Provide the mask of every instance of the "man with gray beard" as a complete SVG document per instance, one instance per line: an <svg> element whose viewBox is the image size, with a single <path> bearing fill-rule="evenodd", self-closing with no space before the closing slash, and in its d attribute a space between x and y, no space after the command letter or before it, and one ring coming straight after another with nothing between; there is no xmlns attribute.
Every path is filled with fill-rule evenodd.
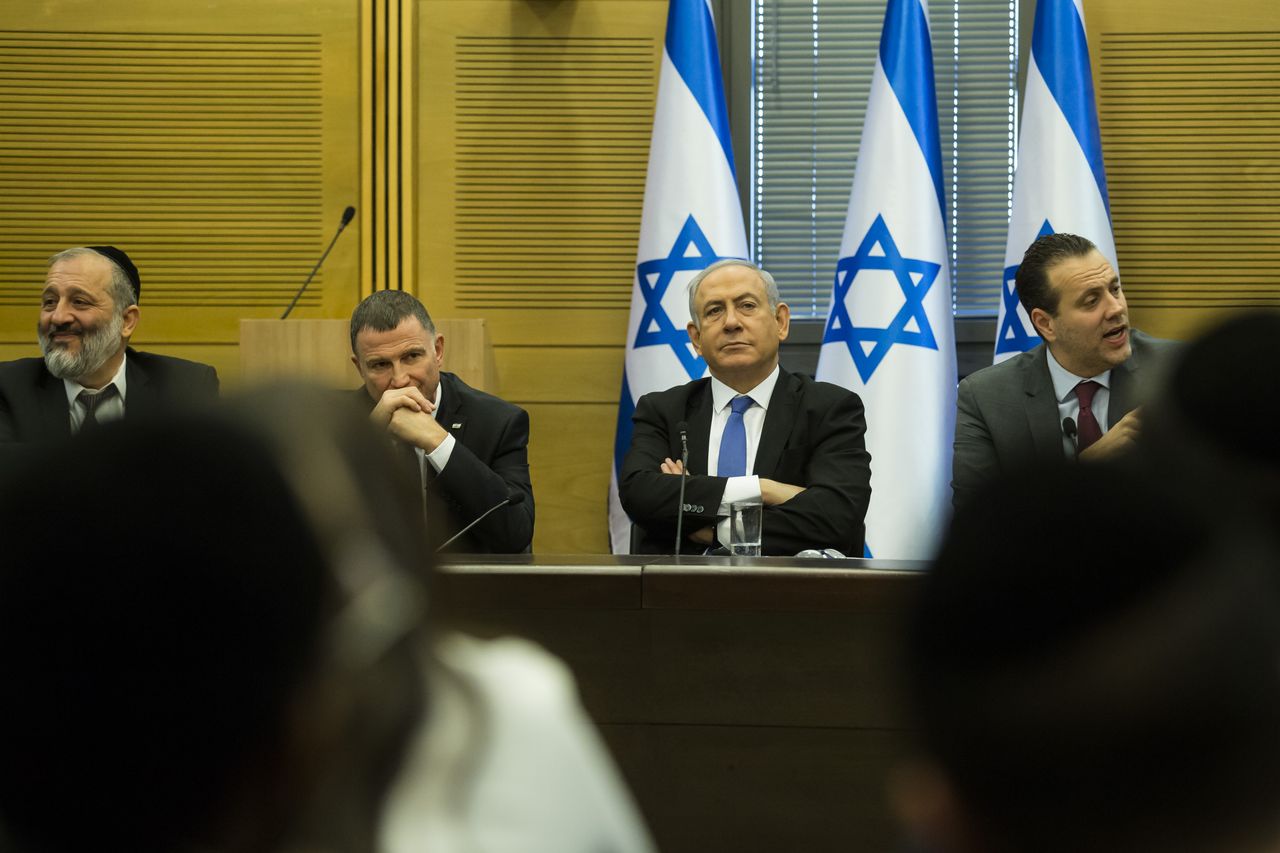
<svg viewBox="0 0 1280 853"><path fill-rule="evenodd" d="M214 398L219 380L213 367L181 359L138 352L127 346L139 322L140 278L136 267L123 250L110 246L70 248L51 256L41 297L37 333L43 357L0 363L0 444L9 445L3 455L15 456L20 450L12 445L38 442L93 428L99 423L124 417L133 418L164 409L181 400Z"/></svg>

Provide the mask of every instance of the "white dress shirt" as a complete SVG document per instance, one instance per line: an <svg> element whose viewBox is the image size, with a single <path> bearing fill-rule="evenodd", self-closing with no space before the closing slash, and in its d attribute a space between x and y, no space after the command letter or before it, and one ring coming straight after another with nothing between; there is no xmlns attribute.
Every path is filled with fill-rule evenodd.
<svg viewBox="0 0 1280 853"><path fill-rule="evenodd" d="M446 436L433 452L427 453L422 447L414 447L418 459L420 474L425 484L425 470L423 466L424 459L429 463L437 474L443 471L447 464L457 440L446 429ZM443 393L443 383L439 382L433 402L435 407L431 414L432 418L440 409Z"/></svg>
<svg viewBox="0 0 1280 853"><path fill-rule="evenodd" d="M770 401L780 374L780 369L777 365L763 381L743 395L751 398L754 404L742 414L746 437L746 471L753 471L762 431ZM718 476L718 460L723 433L731 413L730 402L740 394L713 376L711 380L712 400L712 415L708 446L707 472L713 476ZM761 499L761 490L758 476L754 474L729 477L717 513L720 519L717 525L717 539L727 548L729 541L729 505L735 502Z"/></svg>
<svg viewBox="0 0 1280 853"><path fill-rule="evenodd" d="M126 366L128 358L126 352L115 375L100 391L89 389L75 381L63 378L63 382L69 405L70 425L72 434L78 433L85 419L85 409L77 401L81 392L87 390L93 393L100 393L111 385L116 385L117 396L100 404L95 412L95 418L100 423L122 419L125 412L127 387L126 378Z"/></svg>
<svg viewBox="0 0 1280 853"><path fill-rule="evenodd" d="M1060 365L1050 350L1046 347L1047 362L1058 406L1060 425L1067 417L1077 424L1078 431L1080 405L1075 391L1076 385L1083 381L1096 381L1101 387L1095 393L1090 407L1103 435L1108 431L1108 422L1111 370L1109 369L1096 376L1090 377L1078 377ZM1070 460L1077 457L1076 442L1063 431L1063 451Z"/></svg>
<svg viewBox="0 0 1280 853"><path fill-rule="evenodd" d="M653 853L654 848L633 800L598 732L582 707L572 673L562 662L527 641L510 638L486 641L450 633L423 655L423 673L430 695L430 712L424 715L405 750L381 814L377 853Z"/></svg>

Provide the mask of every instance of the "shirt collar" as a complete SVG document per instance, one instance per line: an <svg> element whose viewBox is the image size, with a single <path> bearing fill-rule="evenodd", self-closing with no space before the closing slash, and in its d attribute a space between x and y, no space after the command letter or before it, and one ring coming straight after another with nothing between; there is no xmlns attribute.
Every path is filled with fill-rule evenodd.
<svg viewBox="0 0 1280 853"><path fill-rule="evenodd" d="M766 410L780 374L780 367L776 364L773 371L760 383L745 394L751 398L756 405ZM718 414L727 406L734 397L738 396L738 392L712 375L711 384L713 399L713 413Z"/></svg>
<svg viewBox="0 0 1280 853"><path fill-rule="evenodd" d="M126 397L126 367L128 360L127 349L116 373L103 389L114 383L121 401L124 402ZM74 405L80 393L87 388L74 380L64 378L63 382L69 405Z"/></svg>
<svg viewBox="0 0 1280 853"><path fill-rule="evenodd" d="M1094 380L1105 388L1109 388L1111 368L1094 377L1079 377L1070 372L1057 361L1046 343L1047 362L1057 401L1064 402L1074 391L1076 385L1083 381Z"/></svg>

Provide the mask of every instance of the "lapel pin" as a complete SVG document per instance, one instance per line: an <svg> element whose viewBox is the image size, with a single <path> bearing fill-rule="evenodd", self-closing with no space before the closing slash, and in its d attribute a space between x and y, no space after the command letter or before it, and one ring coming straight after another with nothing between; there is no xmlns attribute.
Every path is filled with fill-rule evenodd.
<svg viewBox="0 0 1280 853"><path fill-rule="evenodd" d="M462 423L453 423L451 429L458 429L462 427Z"/></svg>

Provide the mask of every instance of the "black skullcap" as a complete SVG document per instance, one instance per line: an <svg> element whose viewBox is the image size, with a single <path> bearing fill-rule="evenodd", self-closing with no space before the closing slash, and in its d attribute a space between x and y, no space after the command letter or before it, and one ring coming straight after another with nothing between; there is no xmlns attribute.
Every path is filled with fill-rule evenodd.
<svg viewBox="0 0 1280 853"><path fill-rule="evenodd" d="M135 302L140 300L140 277L136 266L124 251L113 246L88 246L88 248L110 259L124 272L131 283Z"/></svg>

